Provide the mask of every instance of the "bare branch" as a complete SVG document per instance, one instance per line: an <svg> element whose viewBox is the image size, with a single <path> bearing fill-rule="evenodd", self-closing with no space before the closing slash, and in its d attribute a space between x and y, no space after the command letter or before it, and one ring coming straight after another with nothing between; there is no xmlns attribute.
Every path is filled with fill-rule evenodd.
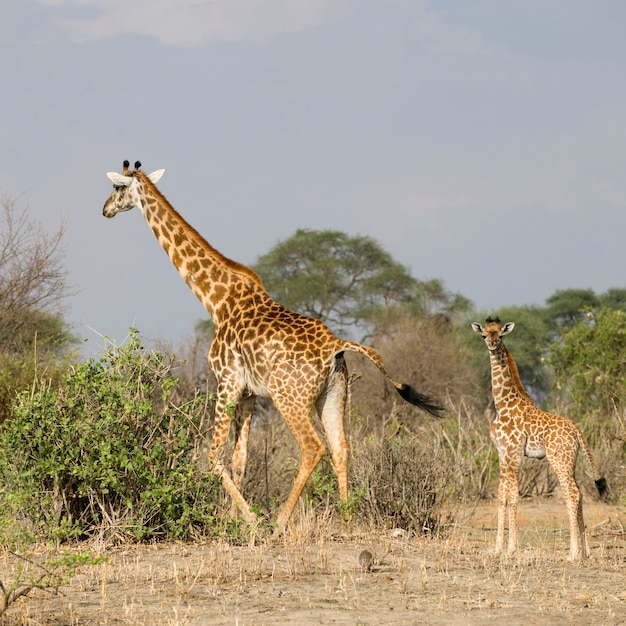
<svg viewBox="0 0 626 626"><path fill-rule="evenodd" d="M68 286L68 273L64 265L63 241L66 225L63 221L55 232L48 233L42 224L31 217L28 205L18 209L15 198L5 195L0 197L0 350L9 351L24 343L24 336L32 336L55 318L60 318L65 310L66 299L75 292ZM56 319L56 328L60 329L59 319Z"/></svg>

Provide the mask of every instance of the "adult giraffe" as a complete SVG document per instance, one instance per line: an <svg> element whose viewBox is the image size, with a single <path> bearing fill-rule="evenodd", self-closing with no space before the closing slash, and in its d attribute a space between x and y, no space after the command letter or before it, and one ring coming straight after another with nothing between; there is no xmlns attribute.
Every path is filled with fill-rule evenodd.
<svg viewBox="0 0 626 626"><path fill-rule="evenodd" d="M247 454L247 440L256 397L269 397L288 424L301 449L300 468L291 491L276 520L278 531L284 530L305 484L325 452L325 447L313 426L312 413L314 406L322 421L342 499L347 502L348 494L347 464L349 451L344 429L348 379L344 355L345 350L361 353L369 358L396 388L402 398L438 418L442 409L408 385L398 383L386 373L381 356L372 348L338 338L322 322L290 311L271 298L257 274L245 266L227 258L215 249L181 217L155 186L165 171L158 170L148 175L140 170L141 164L136 161L134 170L129 170L129 161L124 161L122 173L106 173L114 188L103 209L104 216L111 218L118 213L137 207L181 276L206 308L215 325L215 335L207 357L218 381L214 431L209 453L209 468L222 478L224 487L247 522L252 523L256 518L241 493ZM230 474L224 464L222 456L232 422L235 429L235 441Z"/></svg>
<svg viewBox="0 0 626 626"><path fill-rule="evenodd" d="M568 418L547 413L537 408L522 385L514 359L502 340L516 325L512 322L502 325L499 319L486 318L485 328L476 322L471 325L474 331L482 336L489 351L491 366L492 389L497 415L491 426L490 434L498 450L500 469L500 480L498 490L498 523L495 552L499 553L503 550L505 521L507 505L509 509L509 529L508 552L513 553L517 546L517 533L516 514L519 495L519 474L522 455L539 459L546 457L557 476L565 499L570 521L570 561L586 558L588 554L583 514L582 495L575 479L575 467L577 454L580 447L591 471L600 496L604 496L607 489L606 481L596 469L589 447L577 425Z"/></svg>

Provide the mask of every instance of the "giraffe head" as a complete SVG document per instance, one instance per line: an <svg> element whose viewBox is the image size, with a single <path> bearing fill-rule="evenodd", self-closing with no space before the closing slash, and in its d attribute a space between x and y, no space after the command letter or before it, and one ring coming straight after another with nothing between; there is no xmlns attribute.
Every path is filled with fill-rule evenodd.
<svg viewBox="0 0 626 626"><path fill-rule="evenodd" d="M511 332L515 328L515 323L511 322L502 325L499 318L495 318L487 317L485 324L485 328L476 322L471 324L473 330L482 336L488 348L491 352L495 351L501 343L501 338Z"/></svg>
<svg viewBox="0 0 626 626"><path fill-rule="evenodd" d="M137 160L134 171L129 170L129 163L126 159L123 164L123 171L121 174L114 172L108 172L106 175L113 184L114 188L113 191L105 203L103 209L103 216L110 218L114 217L117 213L127 211L137 207L143 212L143 207L141 189L141 179L147 175L140 171L141 163ZM159 169L146 176L152 183L156 184L162 176L165 170Z"/></svg>

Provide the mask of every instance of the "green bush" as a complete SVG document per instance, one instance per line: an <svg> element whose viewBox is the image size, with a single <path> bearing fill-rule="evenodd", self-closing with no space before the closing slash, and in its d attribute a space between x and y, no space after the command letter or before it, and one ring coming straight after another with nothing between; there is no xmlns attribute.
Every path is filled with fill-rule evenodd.
<svg viewBox="0 0 626 626"><path fill-rule="evenodd" d="M173 400L178 380L172 376L173 358L158 352L145 353L136 332L132 329L129 339L123 346L106 349L103 357L71 367L55 388L39 383L16 398L10 419L6 421L0 434L0 518L0 531L8 541L14 531L6 520L20 517L20 533L62 540L92 536L99 536L111 540L131 539L186 538L197 529L205 530L214 524L219 482L198 468L199 446L204 438L204 417L207 398L200 397L179 406Z"/></svg>
<svg viewBox="0 0 626 626"><path fill-rule="evenodd" d="M626 502L626 423L623 418L626 405L626 313L619 309L601 308L582 317L553 345L550 361L554 369L555 387L553 398L557 411L576 420L591 447L599 470L608 480L612 497L616 501ZM591 493L595 493L595 486L583 476L583 481L589 483Z"/></svg>
<svg viewBox="0 0 626 626"><path fill-rule="evenodd" d="M44 372L47 379L55 386L74 356L70 354L62 358L48 351L33 348L31 352L25 351L21 353L10 353L0 352L0 425L8 418L11 412L11 407L17 394L31 388L39 373Z"/></svg>
<svg viewBox="0 0 626 626"><path fill-rule="evenodd" d="M570 409L574 417L585 419L592 413L595 423L599 416L605 419L618 407L626 406L626 313L620 310L602 309L595 314L591 314L580 320L552 346L551 360L558 392L570 400Z"/></svg>

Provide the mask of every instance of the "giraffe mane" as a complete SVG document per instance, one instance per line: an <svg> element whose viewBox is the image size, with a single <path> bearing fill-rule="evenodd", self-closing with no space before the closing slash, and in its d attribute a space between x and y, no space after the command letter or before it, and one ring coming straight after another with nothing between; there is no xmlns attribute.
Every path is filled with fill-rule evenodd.
<svg viewBox="0 0 626 626"><path fill-rule="evenodd" d="M260 277L256 272L245 265L236 261L231 260L209 244L203 236L180 215L158 188L143 171L136 169L133 175L140 177L143 183L149 186L153 192L160 200L168 205L168 209L178 218L183 226L186 233L194 238L217 259L231 270L247 277L265 291L265 288Z"/></svg>
<svg viewBox="0 0 626 626"><path fill-rule="evenodd" d="M509 367L514 384L519 393L526 399L534 405L534 402L531 397L526 390L520 378L518 369L516 363L507 347L503 345L509 366Z"/></svg>

